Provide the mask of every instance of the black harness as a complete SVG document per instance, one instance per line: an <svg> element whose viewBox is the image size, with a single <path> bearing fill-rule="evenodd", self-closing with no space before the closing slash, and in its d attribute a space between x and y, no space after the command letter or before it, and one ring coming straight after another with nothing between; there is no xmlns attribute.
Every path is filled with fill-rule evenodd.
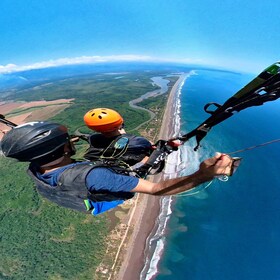
<svg viewBox="0 0 280 280"><path fill-rule="evenodd" d="M176 147L172 147L169 141L160 140L154 145L144 145L141 142L142 137L134 136L136 135L124 134L120 135L114 138L107 138L101 134L94 134L90 136L83 135L79 137L85 140L91 145L84 156L87 160L94 161L99 161L113 169L115 171L119 173L119 171L123 174L131 176L135 176L141 178L145 178L149 175L154 175L160 173L164 169L167 156L173 151L179 149ZM125 152L121 156L108 158L110 157L103 156L107 154L109 155L114 154L114 149L112 143L115 143L123 137L128 138L129 144ZM139 165L139 162L147 156L149 156L148 160L145 164ZM135 168L135 164L140 166Z"/></svg>
<svg viewBox="0 0 280 280"><path fill-rule="evenodd" d="M108 155L114 155L114 148L112 143L116 143L119 139L124 138L128 138L128 145L125 151L121 155L117 157L111 158L112 161L125 162L128 166L132 166L137 163L144 159L145 157L150 155L152 151L152 147L147 140L142 137L137 136L128 134L123 134L113 138L107 138L101 134L93 134L86 139L87 140L90 145L84 156L85 159L92 161L96 161L102 160L104 163L104 160L108 159ZM145 141L145 145L143 145L144 139ZM82 137L83 140L86 137Z"/></svg>

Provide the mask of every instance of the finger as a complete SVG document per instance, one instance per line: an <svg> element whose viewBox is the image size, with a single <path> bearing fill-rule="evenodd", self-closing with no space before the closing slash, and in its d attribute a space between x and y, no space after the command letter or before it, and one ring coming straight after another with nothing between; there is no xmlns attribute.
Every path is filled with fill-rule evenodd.
<svg viewBox="0 0 280 280"><path fill-rule="evenodd" d="M216 157L219 161L220 160L224 162L228 162L226 161L231 162L232 160L232 159L229 155L222 153L216 153L215 159Z"/></svg>
<svg viewBox="0 0 280 280"><path fill-rule="evenodd" d="M218 159L222 156L222 153L218 152L216 152L214 156L217 160Z"/></svg>
<svg viewBox="0 0 280 280"><path fill-rule="evenodd" d="M74 143L79 141L81 139L78 137L74 137L70 139L70 142Z"/></svg>

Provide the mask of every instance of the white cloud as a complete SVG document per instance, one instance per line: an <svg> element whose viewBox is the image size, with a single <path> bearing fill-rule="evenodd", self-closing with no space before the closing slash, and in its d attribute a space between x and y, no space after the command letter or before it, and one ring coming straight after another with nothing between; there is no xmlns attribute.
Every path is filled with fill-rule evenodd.
<svg viewBox="0 0 280 280"><path fill-rule="evenodd" d="M13 72L13 68L14 69L18 66L14 64L8 64L5 66L0 65L0 73L2 73Z"/></svg>
<svg viewBox="0 0 280 280"><path fill-rule="evenodd" d="M4 74L7 73L17 72L22 71L34 69L40 69L44 68L60 66L65 65L84 64L95 63L105 62L124 61L152 61L153 59L152 58L148 56L134 55L118 55L112 56L114 55L110 56L85 56L70 58L61 58L59 59L40 62L28 65L18 65L14 64L0 65L0 73Z"/></svg>
<svg viewBox="0 0 280 280"><path fill-rule="evenodd" d="M2 74L22 71L35 69L39 69L66 65L85 64L93 63L110 62L132 61L153 62L168 62L191 63L198 63L201 61L184 58L180 60L164 59L147 56L141 55L112 55L110 56L85 56L70 58L61 58L59 59L40 62L28 65L24 65L8 64L4 66L0 64L0 74Z"/></svg>

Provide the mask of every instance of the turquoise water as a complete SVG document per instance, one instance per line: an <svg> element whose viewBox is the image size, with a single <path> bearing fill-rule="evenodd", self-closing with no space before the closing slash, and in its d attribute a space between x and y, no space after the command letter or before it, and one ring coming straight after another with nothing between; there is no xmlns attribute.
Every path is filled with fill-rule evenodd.
<svg viewBox="0 0 280 280"><path fill-rule="evenodd" d="M214 181L210 187L196 195L176 198L172 208L173 212L166 232L165 249L159 265L159 274L155 279L160 280L175 279L206 280L236 280L261 279L272 280L280 279L280 222L280 183L279 174L280 144L277 143L236 155L244 157L242 163L236 174L228 182ZM203 147L199 151L200 159L204 159L216 151L230 152L265 142L280 137L280 123L279 100L262 106L249 109L236 115L214 128L202 142ZM209 116L202 111L205 104L212 101L223 103L226 99L252 79L252 76L216 71L196 71L197 75L193 75L187 79L182 90L181 99L181 114L182 132L188 132ZM194 155L183 155L191 159Z"/></svg>

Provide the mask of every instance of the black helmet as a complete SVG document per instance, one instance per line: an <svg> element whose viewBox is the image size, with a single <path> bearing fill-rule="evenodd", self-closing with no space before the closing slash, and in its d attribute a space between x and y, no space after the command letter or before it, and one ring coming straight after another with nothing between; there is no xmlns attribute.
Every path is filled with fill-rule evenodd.
<svg viewBox="0 0 280 280"><path fill-rule="evenodd" d="M22 125L17 126L5 134L1 142L1 148L3 153L6 157L10 157L22 161L34 162L42 165L57 159L64 155L64 147L66 143L68 143L70 138L66 127L62 125L54 123L48 122L30 122Z"/></svg>

